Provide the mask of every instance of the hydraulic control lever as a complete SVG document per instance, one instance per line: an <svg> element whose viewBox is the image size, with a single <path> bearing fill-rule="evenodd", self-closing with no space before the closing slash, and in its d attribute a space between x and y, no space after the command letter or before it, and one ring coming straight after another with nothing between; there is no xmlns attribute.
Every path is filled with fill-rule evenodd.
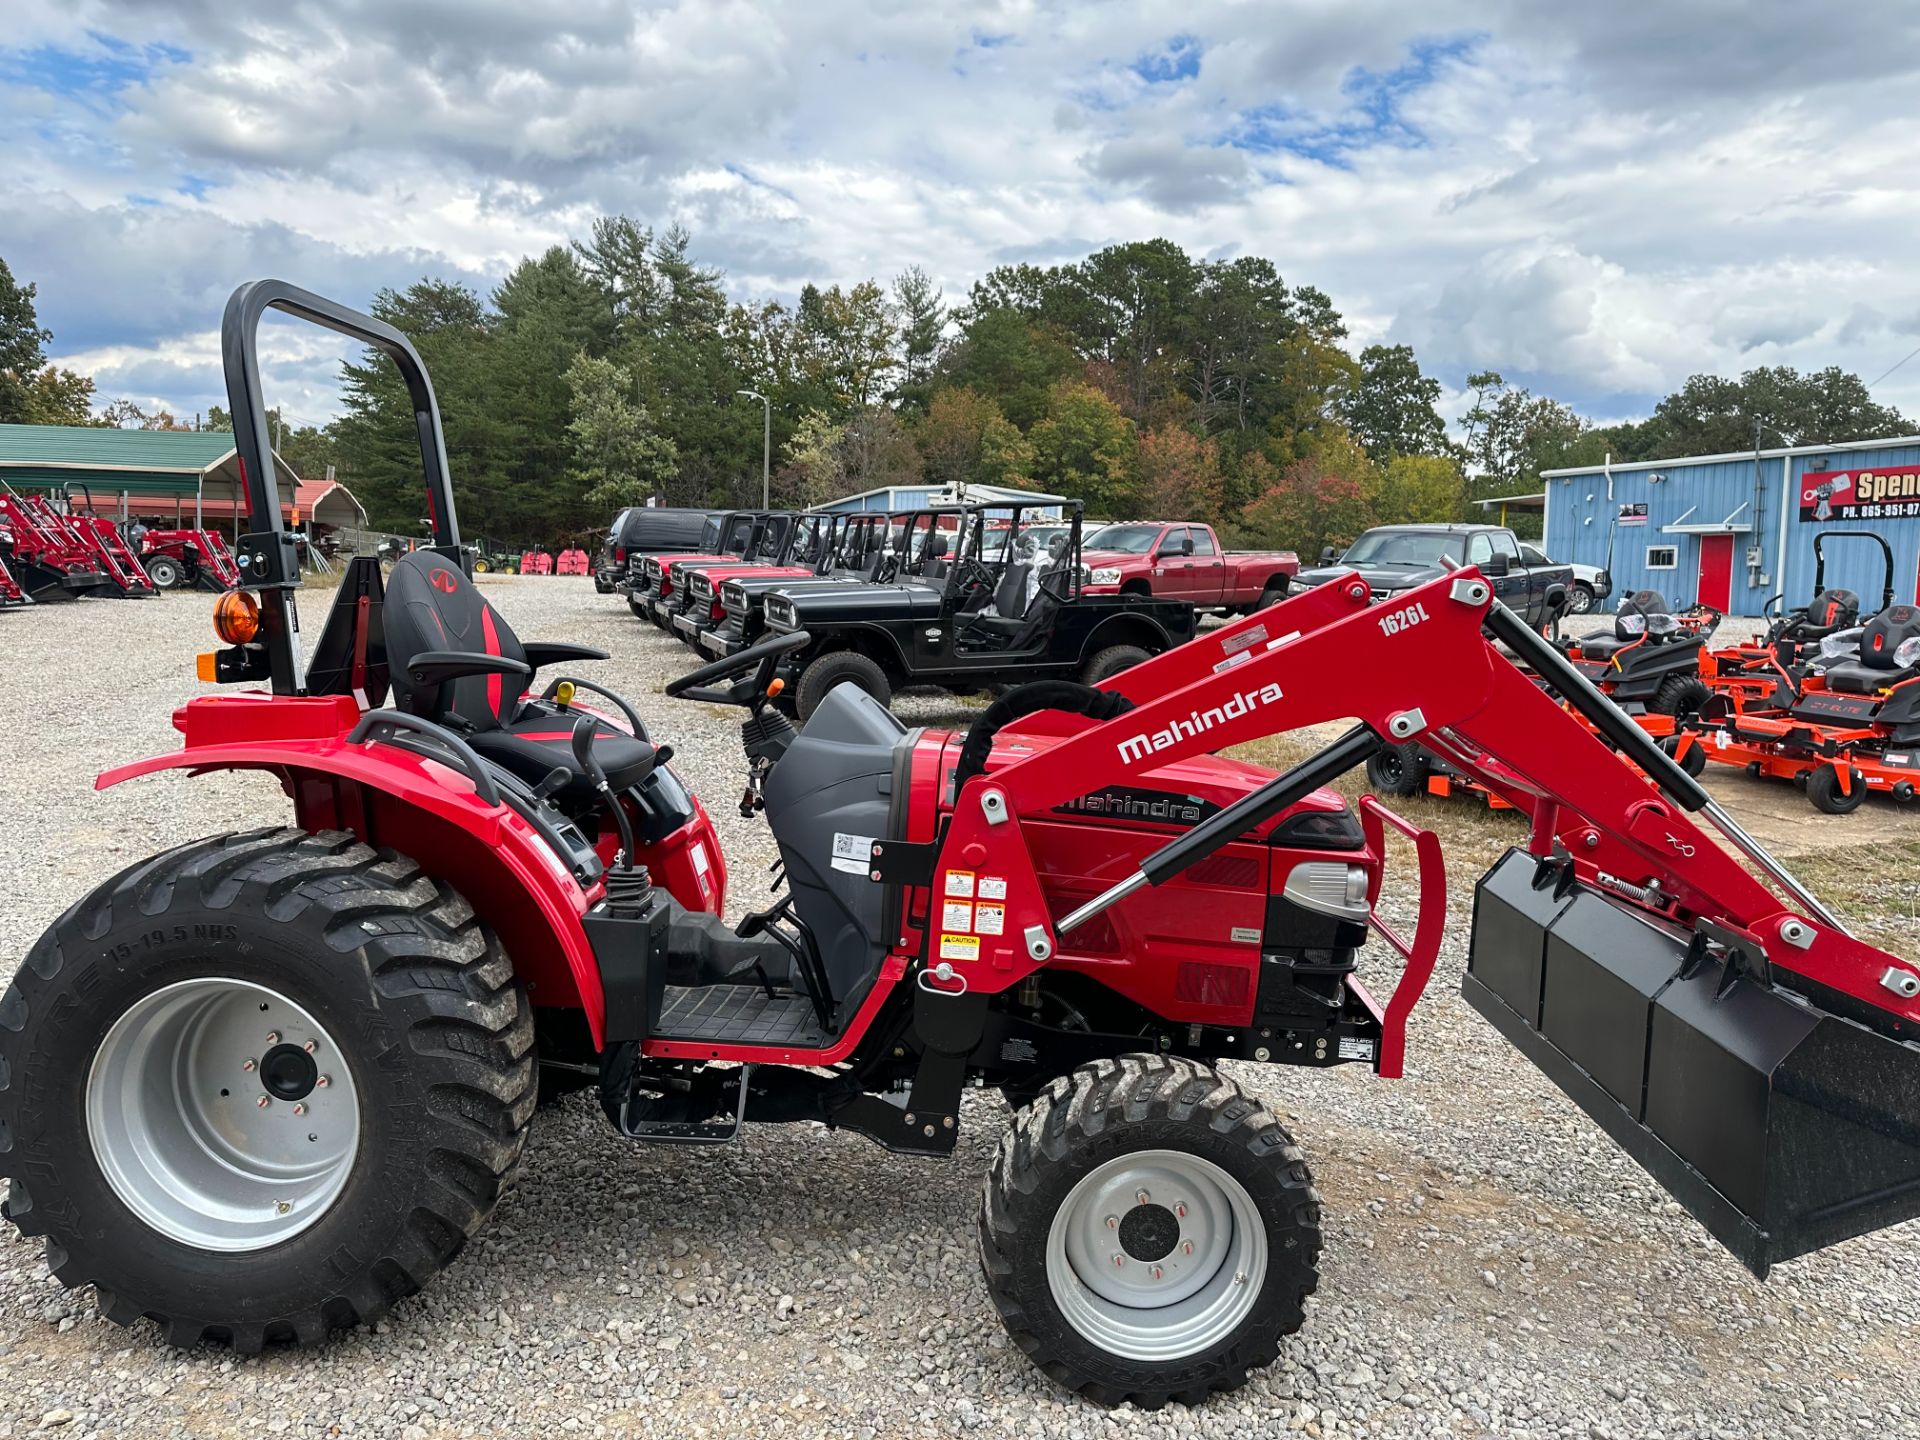
<svg viewBox="0 0 1920 1440"><path fill-rule="evenodd" d="M581 715L575 723L570 740L572 754L580 768L587 776L607 807L612 813L620 839L620 849L614 858L613 869L630 869L636 849L635 837L630 822L618 797L612 793L607 776L595 757L592 748L597 726L592 717Z"/></svg>

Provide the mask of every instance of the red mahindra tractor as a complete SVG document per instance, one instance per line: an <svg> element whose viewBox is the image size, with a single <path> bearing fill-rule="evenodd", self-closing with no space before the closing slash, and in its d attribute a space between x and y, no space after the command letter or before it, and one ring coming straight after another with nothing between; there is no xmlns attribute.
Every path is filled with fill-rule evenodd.
<svg viewBox="0 0 1920 1440"><path fill-rule="evenodd" d="M5 564L4 560L0 560L0 609L6 609L32 605L32 599L15 580Z"/></svg>
<svg viewBox="0 0 1920 1440"><path fill-rule="evenodd" d="M1856 940L1468 567L1374 606L1358 576L1314 588L1090 687L1046 681L1001 696L965 737L907 729L853 685L832 691L801 730L772 707L785 633L673 681L669 694L742 709L747 811L765 813L785 868L779 900L731 927L720 918L726 873L710 823L631 704L566 672L602 653L577 644L523 642L468 581L430 379L399 331L285 284L265 280L237 291L224 316L225 367L254 526L238 553L253 590L220 596L210 678L267 686L197 697L175 714L185 748L105 773L101 786L162 770L266 769L286 787L293 823L210 838L133 864L78 901L33 947L0 1004L0 1170L12 1181L6 1211L67 1286L93 1283L110 1320L156 1319L171 1342L316 1342L425 1284L485 1222L522 1155L541 1063L593 1082L619 1135L648 1143L717 1144L749 1122L823 1120L910 1156L952 1153L968 1087L997 1086L1018 1109L986 1179L979 1219L985 1285L1018 1347L1057 1381L1101 1401L1198 1401L1272 1360L1315 1286L1321 1208L1302 1152L1278 1118L1219 1069L1221 1062L1364 1067L1395 1078L1446 919L1438 842L1418 831L1419 921L1409 942L1377 918L1388 811L1320 788L1388 743L1419 739L1529 812L1532 833L1478 884L1466 996L1753 1270L1920 1213L1920 970ZM413 398L434 536L389 576L356 561L305 659L292 541L281 528L253 337L269 307L340 331L393 357ZM1347 716L1346 734L1284 774L1213 757L1223 747ZM1498 649L1495 638L1567 696L1653 783L1568 717ZM1356 973L1369 929L1407 958L1388 996ZM1727 834L1771 883L1709 839L1695 815Z"/></svg>
<svg viewBox="0 0 1920 1440"><path fill-rule="evenodd" d="M154 585L163 590L190 587L219 592L239 587L241 578L231 552L218 532L202 529L150 529L141 538L141 560Z"/></svg>

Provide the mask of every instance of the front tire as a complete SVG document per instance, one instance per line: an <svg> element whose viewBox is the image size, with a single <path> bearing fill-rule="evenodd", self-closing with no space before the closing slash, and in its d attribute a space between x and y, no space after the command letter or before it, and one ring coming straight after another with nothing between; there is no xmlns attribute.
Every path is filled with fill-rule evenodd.
<svg viewBox="0 0 1920 1440"><path fill-rule="evenodd" d="M804 723L832 689L843 682L851 681L885 706L890 705L892 688L882 667L870 657L855 651L836 651L819 657L806 667L799 680L796 702L798 718Z"/></svg>
<svg viewBox="0 0 1920 1440"><path fill-rule="evenodd" d="M144 562L144 568L156 588L166 590L177 588L183 583L184 575L180 562L168 556L153 556Z"/></svg>
<svg viewBox="0 0 1920 1440"><path fill-rule="evenodd" d="M525 995L504 952L464 899L393 852L376 853L347 834L275 829L196 842L129 867L62 916L33 947L0 1004L0 1171L12 1181L5 1212L23 1234L45 1236L49 1269L65 1286L97 1285L100 1314L121 1325L149 1315L176 1346L220 1339L249 1354L273 1339L317 1344L330 1330L372 1320L444 1268L489 1215L516 1168L535 1101L532 1022Z"/></svg>
<svg viewBox="0 0 1920 1440"><path fill-rule="evenodd" d="M979 1219L985 1284L1015 1344L1056 1382L1097 1402L1156 1408L1175 1398L1190 1405L1245 1383L1249 1372L1276 1359L1280 1337L1298 1329L1317 1280L1320 1205L1304 1157L1278 1119L1216 1071L1182 1058L1134 1055L1092 1063L1056 1080L1013 1120L987 1181Z"/></svg>
<svg viewBox="0 0 1920 1440"><path fill-rule="evenodd" d="M1567 607L1569 613L1583 615L1591 612L1596 604L1596 598L1593 588L1584 582L1576 581L1569 592Z"/></svg>
<svg viewBox="0 0 1920 1440"><path fill-rule="evenodd" d="M1848 788L1844 793L1840 786L1840 775L1836 764L1822 764L1807 775L1805 786L1808 799L1820 812L1837 815L1851 813L1862 805L1867 797L1868 789L1866 778L1857 767L1848 766Z"/></svg>
<svg viewBox="0 0 1920 1440"><path fill-rule="evenodd" d="M1082 673L1082 683L1093 686L1152 657L1144 648L1132 645L1117 645L1104 648L1093 656L1086 664Z"/></svg>

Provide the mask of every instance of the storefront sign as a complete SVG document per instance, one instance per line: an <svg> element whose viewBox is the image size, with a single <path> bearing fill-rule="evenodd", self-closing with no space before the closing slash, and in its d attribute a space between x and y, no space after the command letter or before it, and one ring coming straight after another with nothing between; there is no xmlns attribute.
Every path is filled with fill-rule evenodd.
<svg viewBox="0 0 1920 1440"><path fill-rule="evenodd" d="M1832 521L1872 520L1920 517L1920 466L1888 469L1865 469L1825 472L1810 472L1798 478L1799 517L1803 522L1824 523Z"/></svg>

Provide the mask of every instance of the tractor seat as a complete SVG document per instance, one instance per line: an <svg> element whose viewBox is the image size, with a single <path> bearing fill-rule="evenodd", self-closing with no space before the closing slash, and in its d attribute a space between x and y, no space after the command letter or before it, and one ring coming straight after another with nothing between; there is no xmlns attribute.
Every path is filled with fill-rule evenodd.
<svg viewBox="0 0 1920 1440"><path fill-rule="evenodd" d="M1804 616L1788 628L1794 638L1817 639L1858 623L1861 602L1857 593L1845 589L1829 588L1820 592L1808 606Z"/></svg>
<svg viewBox="0 0 1920 1440"><path fill-rule="evenodd" d="M1668 613L1668 605L1658 592L1640 591L1629 594L1623 601L1616 613L1614 634L1590 636L1581 642L1580 651L1582 659L1593 661L1609 661L1621 650L1638 643L1647 637L1644 625L1634 628L1625 623L1629 617Z"/></svg>
<svg viewBox="0 0 1920 1440"><path fill-rule="evenodd" d="M518 662L532 670L567 661L606 658L605 652L567 643L524 643L454 562L431 550L419 550L397 560L387 581L383 613L385 642L394 700L400 709L455 729L477 753L533 785L542 782L556 767L568 770L569 778L556 795L563 800L582 801L593 793L592 783L573 757L570 737L581 712L537 700L522 700L532 675L479 669L442 679L420 679L415 672L418 658L436 651L483 666L491 657ZM594 718L593 755L616 792L643 781L656 765L653 744Z"/></svg>
<svg viewBox="0 0 1920 1440"><path fill-rule="evenodd" d="M1907 605L1894 605L1875 617L1861 631L1858 659L1838 662L1825 670L1825 681L1830 690L1848 693L1870 694L1920 676L1920 659L1912 655L1920 646L1920 609ZM1907 663L1901 664L1900 651L1907 648Z"/></svg>

